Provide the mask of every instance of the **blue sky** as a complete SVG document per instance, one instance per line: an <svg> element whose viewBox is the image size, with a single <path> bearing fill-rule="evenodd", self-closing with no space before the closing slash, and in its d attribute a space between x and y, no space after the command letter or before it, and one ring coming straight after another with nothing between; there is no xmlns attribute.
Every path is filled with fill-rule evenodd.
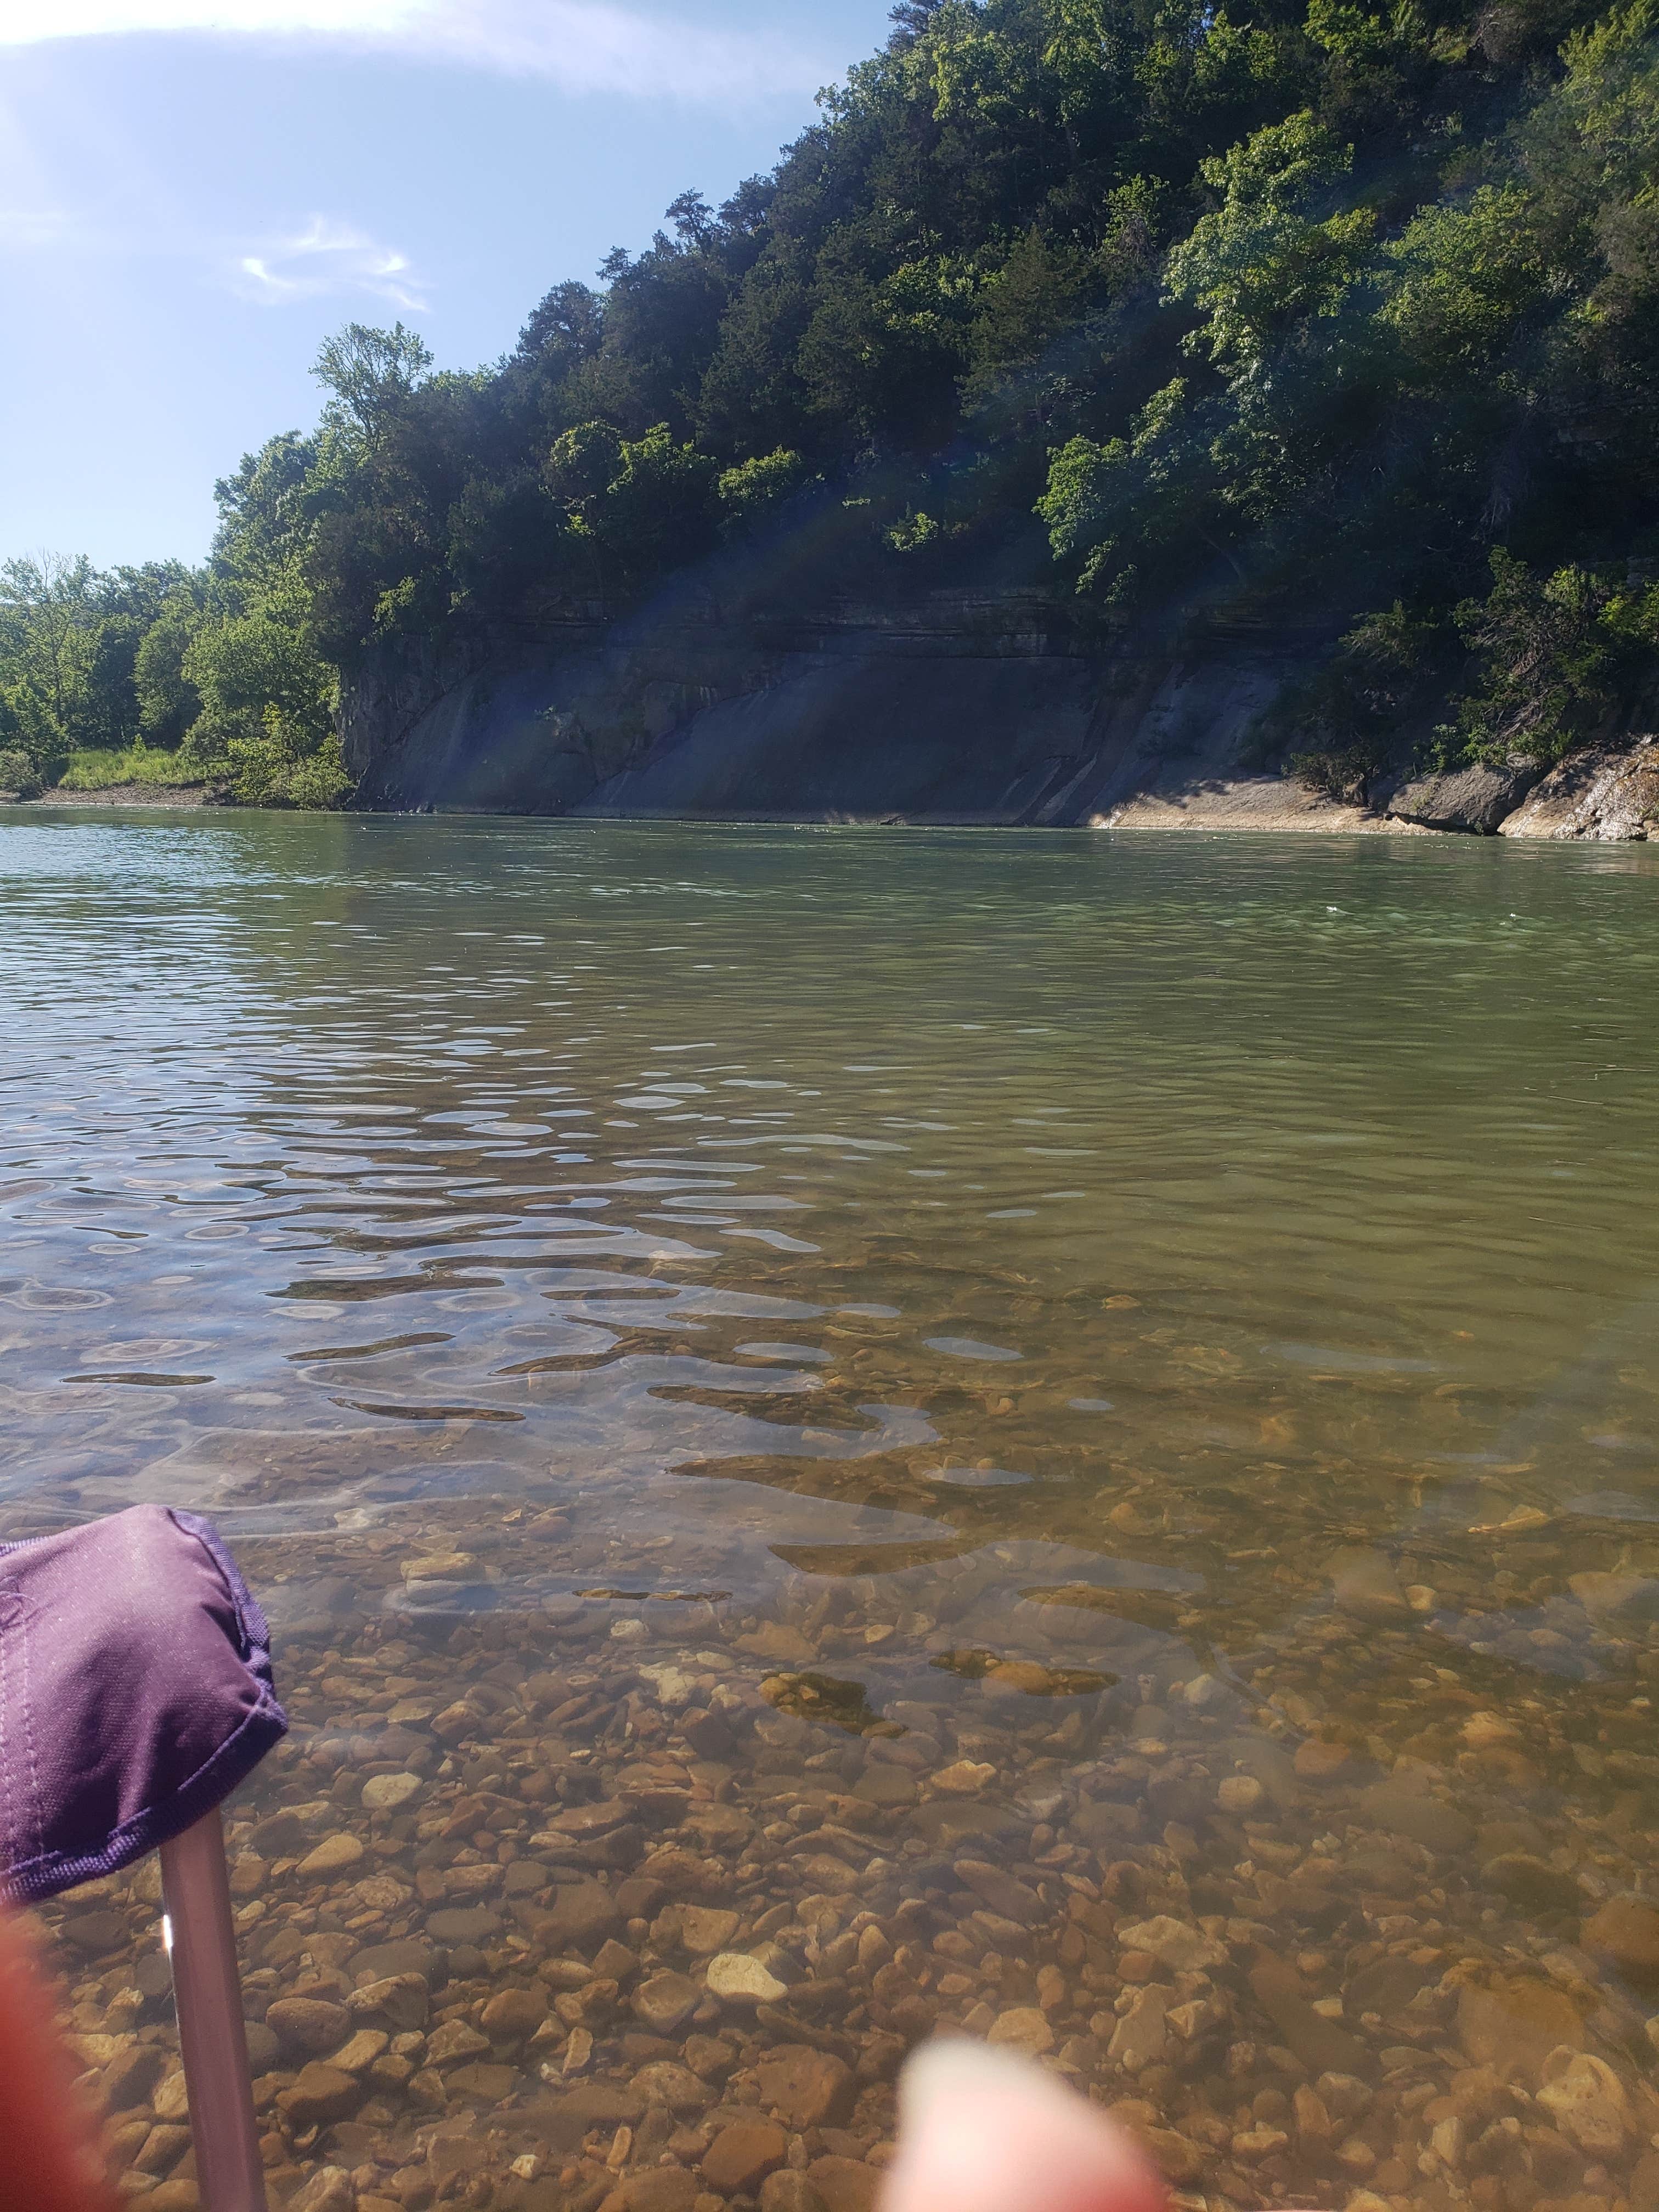
<svg viewBox="0 0 1659 2212"><path fill-rule="evenodd" d="M445 367L471 368L508 349L530 307L553 281L592 276L610 246L641 247L675 194L695 185L717 203L740 177L764 168L813 112L812 94L884 35L888 0L0 0L0 557L47 549L112 562L204 555L213 527L212 482L270 434L313 421L319 396L307 370L322 337L348 319L414 325Z"/></svg>

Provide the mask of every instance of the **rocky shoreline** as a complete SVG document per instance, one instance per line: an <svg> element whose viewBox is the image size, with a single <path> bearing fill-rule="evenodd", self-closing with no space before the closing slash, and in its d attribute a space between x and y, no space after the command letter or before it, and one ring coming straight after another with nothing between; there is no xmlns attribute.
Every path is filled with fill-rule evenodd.
<svg viewBox="0 0 1659 2212"><path fill-rule="evenodd" d="M1409 834L1450 833L1543 841L1646 842L1659 823L1659 738L1643 734L1620 746L1585 749L1542 776L1529 763L1503 769L1482 767L1401 781L1367 807L1329 799L1279 775L1192 777L1171 772L1091 823L1096 827Z"/></svg>
<svg viewBox="0 0 1659 2212"><path fill-rule="evenodd" d="M769 1618L691 1595L641 1604L600 1588L481 1618L468 1601L529 1544L556 1570L570 1524L522 1507L487 1519L320 1545L299 1573L276 1543L249 1542L245 1563L274 1611L295 1732L231 1811L228 1832L263 2146L275 2202L304 2212L423 2212L436 2203L520 2212L870 2212L892 2146L894 2077L906 2050L932 2033L969 2033L1032 2053L1136 2130L1187 2212L1344 2203L1351 2212L1650 2212L1659 2201L1657 1906L1644 1686L1659 1676L1659 1627L1641 1626L1647 1583L1589 1573L1556 1627L1480 1609L1486 1584L1405 1587L1381 1552L1347 1552L1329 1563L1324 1609L1264 1635L1230 1665L1171 1669L1169 1638L1148 1638L1149 1670L1119 1682L1067 1659L1005 1661L969 1649L978 1565L935 1566L930 1616L892 1615L882 1577L797 1586ZM198 2201L151 1863L49 1909L72 1979L68 2018L125 2198L154 2212L196 2212ZM1468 1607L1473 1654L1559 1645L1561 1666L1504 1714L1445 1668L1419 1674ZM940 1691L870 1711L856 1679L860 1656L897 1642L930 1651ZM384 1599L379 1613L346 1614L343 1573ZM1524 1516L1497 1551L1522 1561L1536 1528Z"/></svg>
<svg viewBox="0 0 1659 2212"><path fill-rule="evenodd" d="M908 812L877 806L825 806L660 805L653 802L647 778L629 773L569 811L581 816L768 823L821 821L868 826L1086 826L1094 829L1387 835L1465 834L1555 842L1645 842L1659 823L1659 738L1640 734L1621 745L1586 749L1542 776L1528 763L1405 779L1380 789L1373 804L1363 805L1332 799L1285 775L1237 772L1240 733L1236 717L1213 732L1196 761L1190 746L1170 760L1149 751L1120 763L1111 781L1124 794L1109 805L1074 814L1050 805L1020 804L957 813L944 806ZM93 791L47 791L37 803L41 808L198 808L225 804L216 787L128 785ZM438 811L518 811L498 790L499 809L438 804ZM1045 789L1059 771L1045 771Z"/></svg>

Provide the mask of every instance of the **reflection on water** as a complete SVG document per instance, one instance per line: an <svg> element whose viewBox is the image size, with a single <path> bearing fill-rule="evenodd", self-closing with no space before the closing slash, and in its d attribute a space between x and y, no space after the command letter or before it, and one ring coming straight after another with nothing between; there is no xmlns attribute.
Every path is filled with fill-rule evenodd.
<svg viewBox="0 0 1659 2212"><path fill-rule="evenodd" d="M1188 2198L1242 2205L1372 2198L1507 2212L1656 2203L1659 1758L1649 1698L1659 1670L1659 1267L1653 1257L1659 866L1645 850L1528 850L1461 841L1237 841L264 817L61 818L3 817L7 1043L0 1079L0 1534L15 1538L151 1498L214 1514L271 1612L294 1735L238 1802L231 1832L259 2102L274 2188L343 2206L863 2212L884 2158L902 2050L952 2022L1023 2046L1124 2112ZM163 2212L196 2202L147 1869L58 1909L79 2037L127 2189Z"/></svg>

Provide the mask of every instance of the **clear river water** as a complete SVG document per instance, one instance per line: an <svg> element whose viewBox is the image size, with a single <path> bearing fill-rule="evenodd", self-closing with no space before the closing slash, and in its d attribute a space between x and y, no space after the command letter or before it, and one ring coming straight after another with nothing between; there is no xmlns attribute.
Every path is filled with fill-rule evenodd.
<svg viewBox="0 0 1659 2212"><path fill-rule="evenodd" d="M213 1515L270 1613L291 1736L228 1811L252 2057L272 2191L380 2211L452 2201L538 2212L866 2212L889 2151L896 2066L921 2036L963 2027L1032 2052L1127 2119L1189 2203L1659 2206L1659 1743L1650 1700L1659 1680L1659 853L1441 838L1255 838L87 812L1 812L0 1538L155 1500ZM52 1908L71 2022L127 2192L164 2212L196 2203L149 1869Z"/></svg>

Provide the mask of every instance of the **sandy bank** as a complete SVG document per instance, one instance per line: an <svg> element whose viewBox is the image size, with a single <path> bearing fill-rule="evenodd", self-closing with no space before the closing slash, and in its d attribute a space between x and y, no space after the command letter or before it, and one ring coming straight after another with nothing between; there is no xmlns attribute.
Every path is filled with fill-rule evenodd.
<svg viewBox="0 0 1659 2212"><path fill-rule="evenodd" d="M1212 779L1187 787L1141 793L1091 818L1089 827L1191 830L1431 835L1435 833L1415 824L1317 795L1289 779L1270 775Z"/></svg>

